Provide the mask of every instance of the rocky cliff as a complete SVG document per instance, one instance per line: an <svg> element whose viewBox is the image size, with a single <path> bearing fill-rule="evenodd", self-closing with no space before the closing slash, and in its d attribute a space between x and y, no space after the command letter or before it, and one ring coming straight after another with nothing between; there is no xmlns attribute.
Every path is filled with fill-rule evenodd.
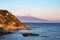
<svg viewBox="0 0 60 40"><path fill-rule="evenodd" d="M30 28L26 26L16 18L17 17L8 11L6 10L0 10L0 28L1 30L1 28L5 30L3 31L15 30L21 30L22 29L23 30L28 29ZM0 31L0 32L1 32L2 31Z"/></svg>

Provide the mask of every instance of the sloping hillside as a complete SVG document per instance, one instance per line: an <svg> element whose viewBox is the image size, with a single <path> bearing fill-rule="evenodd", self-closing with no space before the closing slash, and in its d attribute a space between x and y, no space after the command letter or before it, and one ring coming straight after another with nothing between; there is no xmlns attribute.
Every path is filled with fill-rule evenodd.
<svg viewBox="0 0 60 40"><path fill-rule="evenodd" d="M3 31L15 30L19 30L23 29L23 30L28 29L30 29L26 26L21 22L19 22L21 21L17 19L16 16L9 12L10 11L4 10L0 10L0 28L3 28L5 30Z"/></svg>
<svg viewBox="0 0 60 40"><path fill-rule="evenodd" d="M48 22L48 20L38 18L31 16L30 17L26 16L17 16L17 18L23 22Z"/></svg>

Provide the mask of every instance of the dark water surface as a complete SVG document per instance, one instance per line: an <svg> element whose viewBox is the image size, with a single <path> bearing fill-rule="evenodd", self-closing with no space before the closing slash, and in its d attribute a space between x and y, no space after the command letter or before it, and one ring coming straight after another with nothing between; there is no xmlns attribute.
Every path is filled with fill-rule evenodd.
<svg viewBox="0 0 60 40"><path fill-rule="evenodd" d="M37 27L32 29L34 30L23 30L15 31L14 33L1 36L0 35L0 40L60 40L60 23L25 23L25 25L33 27ZM41 35L39 36L31 36L25 37L21 35L24 33L35 33Z"/></svg>

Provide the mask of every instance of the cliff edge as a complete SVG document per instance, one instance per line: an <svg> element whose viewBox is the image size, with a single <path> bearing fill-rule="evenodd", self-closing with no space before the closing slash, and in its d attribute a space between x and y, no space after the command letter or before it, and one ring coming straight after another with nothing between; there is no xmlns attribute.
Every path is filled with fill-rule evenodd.
<svg viewBox="0 0 60 40"><path fill-rule="evenodd" d="M6 10L0 10L0 30L2 27L3 31L5 31L6 32L10 30L26 30L30 28L26 26L16 18L17 17L8 11ZM1 29L0 31L1 33Z"/></svg>

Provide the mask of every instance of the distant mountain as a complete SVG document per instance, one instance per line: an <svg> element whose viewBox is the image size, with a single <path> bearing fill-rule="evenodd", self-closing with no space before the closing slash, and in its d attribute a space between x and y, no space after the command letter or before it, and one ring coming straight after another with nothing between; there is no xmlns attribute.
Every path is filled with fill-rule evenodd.
<svg viewBox="0 0 60 40"><path fill-rule="evenodd" d="M60 20L50 20L49 23L60 23Z"/></svg>
<svg viewBox="0 0 60 40"><path fill-rule="evenodd" d="M31 16L17 16L18 19L23 22L38 22L41 23L39 22L45 23L43 22L48 22L48 20L38 18Z"/></svg>

